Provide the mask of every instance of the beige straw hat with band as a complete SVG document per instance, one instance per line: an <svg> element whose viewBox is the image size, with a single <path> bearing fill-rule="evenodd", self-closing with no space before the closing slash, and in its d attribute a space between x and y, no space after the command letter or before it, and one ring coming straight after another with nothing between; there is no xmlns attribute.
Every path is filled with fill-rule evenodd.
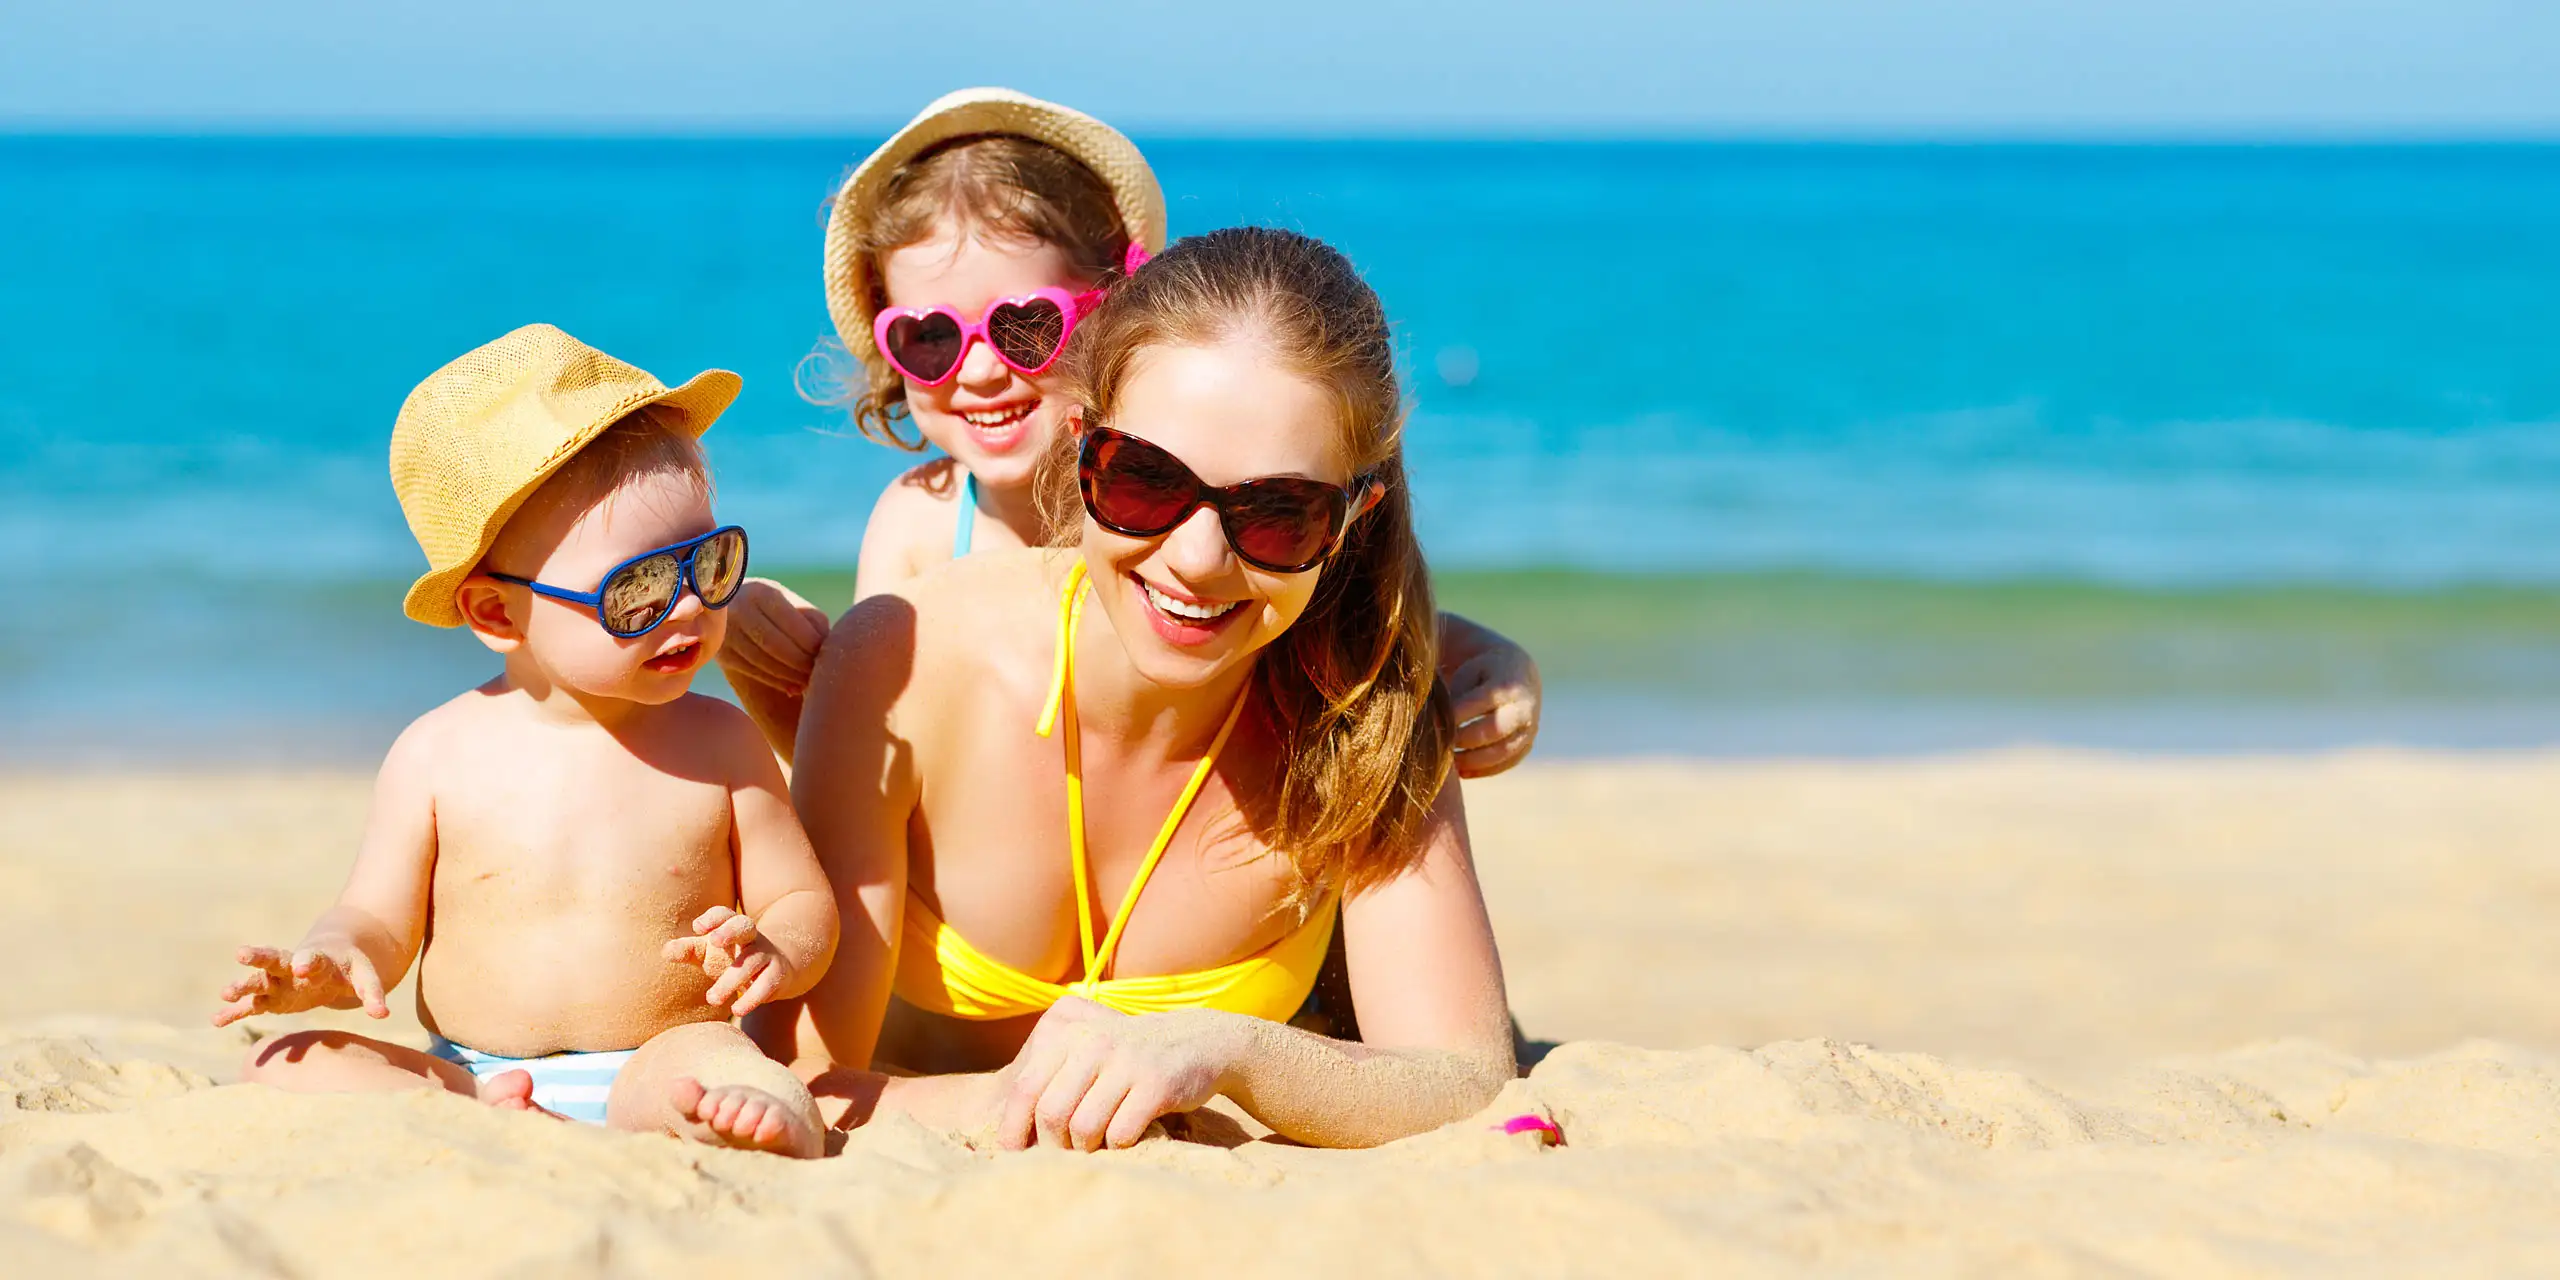
<svg viewBox="0 0 2560 1280"><path fill-rule="evenodd" d="M1108 186L1131 240L1153 254L1164 249L1167 221L1165 200L1156 176L1135 145L1111 126L1081 112L1007 89L990 87L959 90L933 102L850 172L833 200L825 240L824 273L829 311L845 348L866 362L878 360L872 344L871 266L859 250L860 232L870 224L891 177L914 156L940 143L974 135L1014 135L1052 146L1090 168Z"/></svg>
<svg viewBox="0 0 2560 1280"><path fill-rule="evenodd" d="M646 406L659 406L697 437L732 403L743 385L737 374L714 368L671 390L643 370L598 351L550 324L527 325L464 355L429 376L405 399L393 431L389 459L391 478L404 515L431 567L407 592L404 612L417 621L442 628L463 625L455 591L485 555L515 511L550 476L615 422Z"/></svg>

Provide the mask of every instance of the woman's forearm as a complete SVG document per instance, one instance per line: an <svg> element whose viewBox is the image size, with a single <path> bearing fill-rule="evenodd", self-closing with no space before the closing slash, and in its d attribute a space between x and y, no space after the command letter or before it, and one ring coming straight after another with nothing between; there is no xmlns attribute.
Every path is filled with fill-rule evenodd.
<svg viewBox="0 0 2560 1280"><path fill-rule="evenodd" d="M1476 1050L1391 1049L1335 1040L1287 1025L1256 1019L1240 1019L1245 1043L1221 1090L1262 1123L1289 1139L1321 1147L1369 1147L1423 1132L1466 1117L1486 1106L1517 1071L1508 1044Z"/></svg>

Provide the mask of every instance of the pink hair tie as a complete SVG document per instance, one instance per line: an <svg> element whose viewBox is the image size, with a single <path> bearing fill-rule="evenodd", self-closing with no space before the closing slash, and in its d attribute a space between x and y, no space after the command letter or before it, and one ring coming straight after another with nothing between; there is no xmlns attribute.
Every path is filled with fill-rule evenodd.
<svg viewBox="0 0 2560 1280"><path fill-rule="evenodd" d="M1509 1118L1496 1127L1504 1134L1538 1133L1542 1144L1546 1146L1563 1146L1564 1139L1560 1127L1547 1117L1533 1113L1528 1113Z"/></svg>
<svg viewBox="0 0 2560 1280"><path fill-rule="evenodd" d="M1151 259L1151 255L1142 243L1132 240L1128 245L1124 255L1123 277L1133 275Z"/></svg>

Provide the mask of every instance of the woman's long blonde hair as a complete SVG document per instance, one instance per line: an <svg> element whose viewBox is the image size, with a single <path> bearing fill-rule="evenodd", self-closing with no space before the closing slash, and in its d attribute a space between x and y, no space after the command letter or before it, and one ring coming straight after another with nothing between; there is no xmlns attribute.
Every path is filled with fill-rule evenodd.
<svg viewBox="0 0 2560 1280"><path fill-rule="evenodd" d="M1260 654L1253 683L1280 738L1283 771L1277 795L1246 807L1264 838L1295 861L1304 886L1355 892L1393 878L1420 856L1424 826L1452 762L1454 727L1437 675L1437 619L1426 565L1413 531L1401 444L1403 413L1388 323L1378 298L1343 255L1316 239L1279 229L1235 228L1184 239L1113 288L1104 305L1077 328L1065 360L1065 387L1090 424L1109 424L1137 354L1148 348L1250 340L1281 366L1330 391L1353 474L1369 474L1384 489L1375 506L1353 522L1301 617ZM1083 528L1075 474L1077 436L1065 431L1044 461L1040 493L1044 515L1056 539L1073 545Z"/></svg>

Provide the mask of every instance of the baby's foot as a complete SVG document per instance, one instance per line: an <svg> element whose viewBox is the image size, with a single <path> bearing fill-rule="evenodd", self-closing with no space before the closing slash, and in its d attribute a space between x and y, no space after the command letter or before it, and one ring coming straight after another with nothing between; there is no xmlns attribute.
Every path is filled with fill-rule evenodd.
<svg viewBox="0 0 2560 1280"><path fill-rule="evenodd" d="M805 1116L768 1092L744 1085L729 1085L707 1090L693 1077L680 1077L673 1082L669 1100L679 1114L705 1127L714 1143L805 1158L823 1155L824 1141L813 1116Z"/></svg>
<svg viewBox="0 0 2560 1280"><path fill-rule="evenodd" d="M559 1118L557 1114L537 1105L532 1100L533 1082L529 1072L519 1069L503 1072L480 1081L477 1087L477 1099L487 1105L504 1110L524 1111Z"/></svg>

